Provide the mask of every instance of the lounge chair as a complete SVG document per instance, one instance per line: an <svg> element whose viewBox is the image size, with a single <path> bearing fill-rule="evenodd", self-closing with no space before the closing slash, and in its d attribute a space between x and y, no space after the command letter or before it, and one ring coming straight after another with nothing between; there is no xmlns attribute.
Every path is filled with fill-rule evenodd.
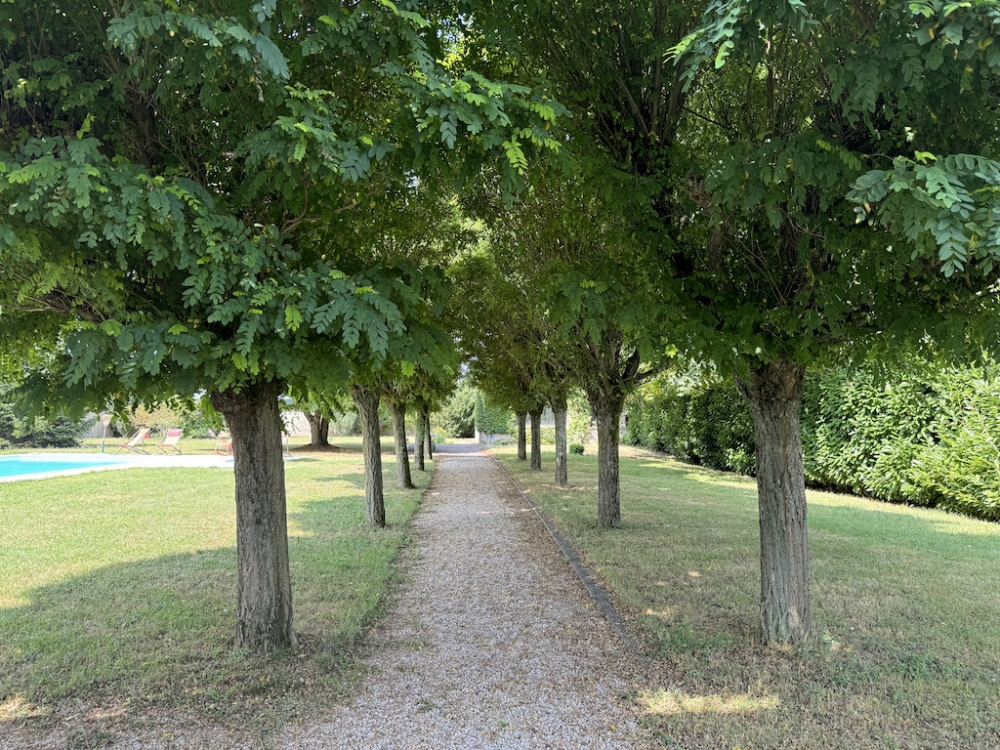
<svg viewBox="0 0 1000 750"><path fill-rule="evenodd" d="M231 437L228 432L222 432L218 434L215 449L216 454L224 456L228 456L233 454L233 446Z"/></svg>
<svg viewBox="0 0 1000 750"><path fill-rule="evenodd" d="M133 452L148 455L148 451L142 448L141 445L150 435L150 428L141 428L125 443L120 444L116 454L124 452L127 454Z"/></svg>
<svg viewBox="0 0 1000 750"><path fill-rule="evenodd" d="M183 429L177 428L171 428L166 430L165 436L162 442L157 445L157 449L166 454L174 453L178 455L182 455L179 443L183 433Z"/></svg>

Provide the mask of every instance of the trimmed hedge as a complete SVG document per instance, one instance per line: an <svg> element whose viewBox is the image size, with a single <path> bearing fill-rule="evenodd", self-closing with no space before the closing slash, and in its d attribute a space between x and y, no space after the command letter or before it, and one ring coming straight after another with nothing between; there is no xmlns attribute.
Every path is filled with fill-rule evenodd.
<svg viewBox="0 0 1000 750"><path fill-rule="evenodd" d="M661 377L646 385L631 398L627 406L627 423L624 442L671 454L683 460L717 469L753 475L756 468L752 419L748 407L732 381L706 380L695 374L686 373Z"/></svg>
<svg viewBox="0 0 1000 750"><path fill-rule="evenodd" d="M846 491L891 502L937 507L990 520L1000 520L1000 382L998 368L946 368L922 364L887 374L872 368L826 370L807 374L802 414L802 432L806 482L813 486ZM630 401L625 442L676 455L680 459L722 470L753 474L755 470L753 427L749 409L731 380L674 374L646 386Z"/></svg>
<svg viewBox="0 0 1000 750"><path fill-rule="evenodd" d="M481 433L493 435L498 434L511 434L514 428L514 417L511 411L505 407L494 405L477 390L474 411L474 418L475 428Z"/></svg>

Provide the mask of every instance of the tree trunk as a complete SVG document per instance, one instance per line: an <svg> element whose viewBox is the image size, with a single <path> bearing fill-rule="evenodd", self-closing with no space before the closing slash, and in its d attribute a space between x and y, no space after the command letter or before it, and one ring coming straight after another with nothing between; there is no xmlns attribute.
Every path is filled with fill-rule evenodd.
<svg viewBox="0 0 1000 750"><path fill-rule="evenodd" d="M235 468L236 532L238 575L236 646L258 654L267 654L283 648L293 648L297 645L293 626L290 576L288 554L285 481L279 408L280 383L268 382L248 385L238 392L231 390L211 393L213 407L225 416L231 435Z"/></svg>
<svg viewBox="0 0 1000 750"><path fill-rule="evenodd" d="M601 397L590 400L596 416L598 436L598 525L602 527L616 527L621 525L619 463L619 438L620 420L623 402L622 398Z"/></svg>
<svg viewBox="0 0 1000 750"><path fill-rule="evenodd" d="M568 486L567 449L567 398L565 392L552 397L551 404L555 420L555 481L558 486Z"/></svg>
<svg viewBox="0 0 1000 750"><path fill-rule="evenodd" d="M738 380L739 388L750 404L755 434L761 551L761 636L764 644L798 643L807 636L810 625L808 563L807 515L800 424L800 413L805 367L780 360L755 368L747 378Z"/></svg>
<svg viewBox="0 0 1000 750"><path fill-rule="evenodd" d="M379 394L377 389L354 383L351 387L351 393L358 409L362 435L362 448L364 460L365 476L366 516L368 524L380 528L385 527L385 516L379 419Z"/></svg>
<svg viewBox="0 0 1000 750"><path fill-rule="evenodd" d="M410 469L405 422L406 404L390 400L390 409L392 416L397 467L397 487L401 489L414 489Z"/></svg>
<svg viewBox="0 0 1000 750"><path fill-rule="evenodd" d="M526 439L526 428L527 412L516 412L517 426L517 459L523 461L527 460Z"/></svg>
<svg viewBox="0 0 1000 750"><path fill-rule="evenodd" d="M311 413L307 413L306 417L310 425L310 432L311 438L310 445L317 447L329 447L329 421L322 417L319 411Z"/></svg>
<svg viewBox="0 0 1000 750"><path fill-rule="evenodd" d="M416 421L414 452L414 459L416 471L425 471L424 456L424 436L425 432L422 411L418 411Z"/></svg>
<svg viewBox="0 0 1000 750"><path fill-rule="evenodd" d="M542 410L530 413L531 423L531 455L530 466L531 470L536 470L540 471L542 469L541 452L541 420Z"/></svg>
<svg viewBox="0 0 1000 750"><path fill-rule="evenodd" d="M434 460L433 438L431 432L429 409L423 409L423 416L425 435L425 442L428 460Z"/></svg>

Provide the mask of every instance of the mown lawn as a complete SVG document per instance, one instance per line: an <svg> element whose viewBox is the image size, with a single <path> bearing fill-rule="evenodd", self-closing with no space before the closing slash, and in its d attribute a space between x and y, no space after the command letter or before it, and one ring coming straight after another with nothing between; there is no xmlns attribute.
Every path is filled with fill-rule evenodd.
<svg viewBox="0 0 1000 750"><path fill-rule="evenodd" d="M510 447L493 451L613 589L658 669L657 683L635 695L661 747L686 749L843 748L1000 748L1000 525L935 511L887 504L823 492L809 492L813 636L805 646L783 650L758 647L759 547L754 481L623 448L622 470L622 529L596 529L596 460L591 456L569 456L570 489L557 488L552 481L553 455L545 453L543 473L531 472Z"/></svg>
<svg viewBox="0 0 1000 750"><path fill-rule="evenodd" d="M359 451L310 453L286 463L290 548L295 626L303 641L297 653L284 653L264 660L232 650L236 593L235 514L231 469L139 469L92 473L73 477L0 484L0 736L5 722L26 722L42 731L75 704L100 705L127 716L151 710L175 710L232 725L256 724L259 731L344 696L359 673L359 641L382 611L397 570L392 563L408 540L408 525L431 473L413 472L420 490L386 492L389 529L375 532L364 527L363 469ZM395 463L387 452L383 464L387 490L395 486ZM210 451L215 442L187 441L187 453Z"/></svg>

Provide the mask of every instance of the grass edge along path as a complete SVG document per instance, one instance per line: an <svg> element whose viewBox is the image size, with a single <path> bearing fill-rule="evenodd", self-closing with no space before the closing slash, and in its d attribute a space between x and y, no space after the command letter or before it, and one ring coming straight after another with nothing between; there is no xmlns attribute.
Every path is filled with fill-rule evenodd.
<svg viewBox="0 0 1000 750"><path fill-rule="evenodd" d="M137 469L0 485L0 514L4 543L0 549L0 739L13 726L43 736L57 726L86 725L102 736L150 723L204 722L261 737L286 721L307 715L347 695L362 672L364 639L388 605L391 589L402 575L396 562L400 550L410 544L410 525L434 471L414 472L416 490L385 492L389 529L374 532L364 525L363 469L360 452L308 454L286 464L290 556L296 628L303 642L297 652L253 659L231 649L236 592L235 519L232 473L221 469ZM394 488L395 465L388 455L384 457L386 488Z"/></svg>
<svg viewBox="0 0 1000 750"><path fill-rule="evenodd" d="M647 652L659 667L660 679L635 695L661 748L700 748L953 748L995 750L1000 738L1000 525L937 511L888 504L833 493L809 492L813 632L807 643L792 649L764 649L756 643L759 587L756 489L753 480L704 469L622 446L622 529L603 530L596 527L596 462L592 456L569 456L570 488L558 488L550 477L553 455L546 451L543 472L532 472L507 446L492 449L515 479L604 581L624 608Z"/></svg>

